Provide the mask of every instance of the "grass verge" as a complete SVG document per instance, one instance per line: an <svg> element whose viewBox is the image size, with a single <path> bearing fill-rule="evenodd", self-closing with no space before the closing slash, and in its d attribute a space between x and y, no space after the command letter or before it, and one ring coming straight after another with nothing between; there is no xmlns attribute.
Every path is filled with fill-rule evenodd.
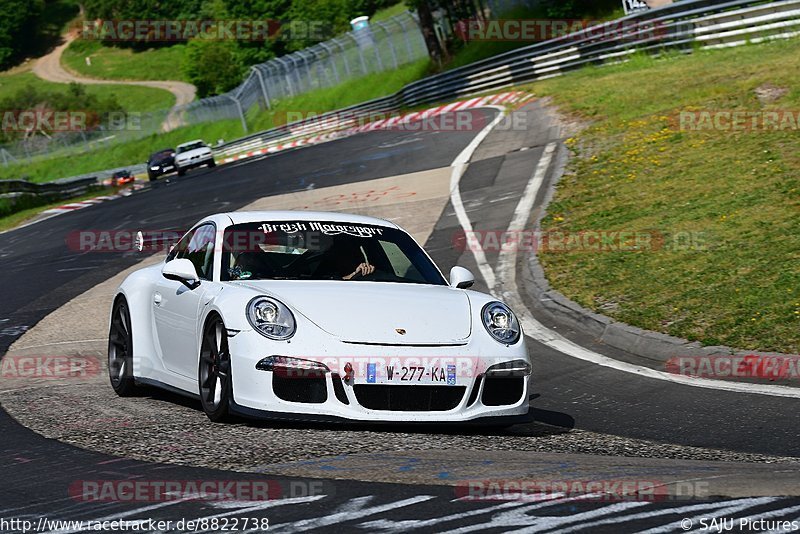
<svg viewBox="0 0 800 534"><path fill-rule="evenodd" d="M638 57L625 65L588 69L530 86L537 95L550 95L559 106L592 122L590 127L568 143L576 153L543 222L543 230L571 233L586 231L655 231L666 239L630 252L596 252L578 247L565 252L539 252L551 286L582 305L626 323L712 345L722 344L749 350L800 352L800 139L796 125L784 131L747 130L743 131L681 131L677 118L681 111L780 110L797 114L800 109L800 39L657 59Z"/></svg>
<svg viewBox="0 0 800 534"><path fill-rule="evenodd" d="M160 89L146 87L111 85L98 84L100 85L83 85L87 93L96 95L100 97L114 95L117 101L127 111L145 112L166 109L174 105L176 99L170 92ZM31 86L44 91L61 93L66 94L70 84L65 84L43 81L28 70L15 69L14 71L6 73L0 73L0 95L10 95L22 91Z"/></svg>
<svg viewBox="0 0 800 534"><path fill-rule="evenodd" d="M0 232L8 230L29 221L42 212L48 209L56 208L65 204L91 199L103 195L116 193L119 189L110 190L106 189L99 190L99 189L79 196L67 199L55 200L52 202L24 209L8 215L0 217Z"/></svg>
<svg viewBox="0 0 800 534"><path fill-rule="evenodd" d="M184 59L186 45L181 44L138 51L137 50L106 46L96 41L78 39L72 42L62 55L62 62L71 70L88 77L116 80L166 80L189 81L180 67ZM86 57L90 59L91 64L87 66Z"/></svg>

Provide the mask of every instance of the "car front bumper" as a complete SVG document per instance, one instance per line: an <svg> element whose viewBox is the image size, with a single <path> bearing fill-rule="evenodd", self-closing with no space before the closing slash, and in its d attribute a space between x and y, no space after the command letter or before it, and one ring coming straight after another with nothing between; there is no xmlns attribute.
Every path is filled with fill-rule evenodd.
<svg viewBox="0 0 800 534"><path fill-rule="evenodd" d="M185 170L205 165L213 162L214 160L213 155L206 156L202 156L188 160L179 162L177 160L175 163L175 170Z"/></svg>
<svg viewBox="0 0 800 534"><path fill-rule="evenodd" d="M228 339L232 365L234 411L250 417L312 421L344 420L362 422L431 423L475 423L510 424L527 421L532 393L532 377L530 370L509 375L492 371L499 365L529 360L523 336L515 345L505 346L488 339L479 341L471 340L466 345L426 347L395 345L390 346L349 343L331 339L282 342L271 342L253 330L238 332ZM370 382L370 362L381 368L391 365L398 368L395 380L402 376L401 368L416 366L432 369L453 365L457 371L445 381L396 381L382 384ZM256 366L269 356L279 356L291 361L318 362L325 365L311 370L295 368L291 366L259 371ZM349 362L352 369L349 377L345 367Z"/></svg>
<svg viewBox="0 0 800 534"><path fill-rule="evenodd" d="M152 176L159 176L171 173L176 172L177 168L174 164L170 165L159 166L156 168L148 167L148 173Z"/></svg>

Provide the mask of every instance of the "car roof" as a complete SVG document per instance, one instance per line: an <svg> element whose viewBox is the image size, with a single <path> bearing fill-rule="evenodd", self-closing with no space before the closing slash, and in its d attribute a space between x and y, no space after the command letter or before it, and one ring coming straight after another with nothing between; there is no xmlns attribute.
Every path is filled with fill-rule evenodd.
<svg viewBox="0 0 800 534"><path fill-rule="evenodd" d="M153 153L148 157L148 161L150 161L156 159L162 159L170 157L173 157L170 155L174 152L173 148L168 150L163 150Z"/></svg>
<svg viewBox="0 0 800 534"><path fill-rule="evenodd" d="M247 211L231 212L226 214L231 220L233 224L240 224L253 222L272 221L319 221L343 223L350 223L381 226L399 229L399 227L390 221L373 217L337 212L310 211L296 210L292 211L286 210L281 211Z"/></svg>
<svg viewBox="0 0 800 534"><path fill-rule="evenodd" d="M178 145L176 146L181 147L197 143L201 143L205 144L205 142L201 139L195 139L197 140L189 141Z"/></svg>

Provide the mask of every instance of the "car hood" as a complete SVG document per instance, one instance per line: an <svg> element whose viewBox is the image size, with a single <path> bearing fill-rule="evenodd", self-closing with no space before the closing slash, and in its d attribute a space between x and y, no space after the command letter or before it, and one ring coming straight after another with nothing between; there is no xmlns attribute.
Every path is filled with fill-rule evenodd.
<svg viewBox="0 0 800 534"><path fill-rule="evenodd" d="M185 151L173 157L178 160L182 160L187 159L198 156L207 155L211 153L211 149L207 147L203 147L205 148L201 148Z"/></svg>
<svg viewBox="0 0 800 534"><path fill-rule="evenodd" d="M330 334L345 342L399 345L449 345L466 343L471 333L470 301L465 291L443 286L376 282L322 281L249 281L237 283L280 300Z"/></svg>

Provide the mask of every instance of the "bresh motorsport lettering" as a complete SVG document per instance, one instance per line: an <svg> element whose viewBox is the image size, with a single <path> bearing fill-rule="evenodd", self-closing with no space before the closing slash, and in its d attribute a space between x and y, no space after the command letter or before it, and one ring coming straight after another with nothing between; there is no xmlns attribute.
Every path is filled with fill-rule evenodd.
<svg viewBox="0 0 800 534"><path fill-rule="evenodd" d="M265 223L258 227L265 233L272 233L276 232L293 233L309 231L321 232L326 235L337 235L344 234L356 237L370 237L383 235L383 230L379 228L359 225L354 225L314 222L287 222L283 223Z"/></svg>

